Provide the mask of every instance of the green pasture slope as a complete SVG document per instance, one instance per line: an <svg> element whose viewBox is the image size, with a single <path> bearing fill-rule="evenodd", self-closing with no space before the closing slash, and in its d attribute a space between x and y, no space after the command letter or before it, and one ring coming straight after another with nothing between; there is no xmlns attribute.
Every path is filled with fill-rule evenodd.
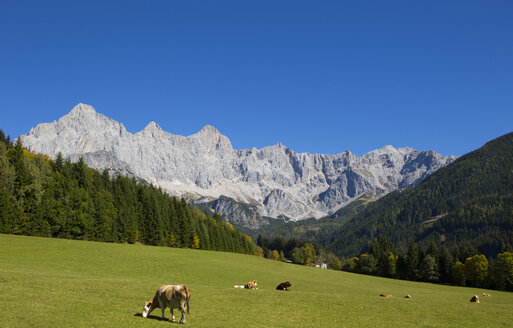
<svg viewBox="0 0 513 328"><path fill-rule="evenodd" d="M470 288L452 287L387 279L288 264L240 254L144 246L0 235L0 327L177 327L177 323L159 320L160 310L156 310L148 319L140 317L143 302L150 298L161 284L186 284L192 289L191 314L187 316L187 327L510 327L513 322L513 293L491 291L492 297L481 297L481 304L469 303L471 296L475 294L482 295L483 290ZM254 279L258 280L259 290L234 289L232 285L241 284ZM275 291L276 284L288 280L292 283L291 292ZM378 297L380 293L393 294L393 298ZM402 298L409 293L413 299ZM171 318L168 309L165 317Z"/></svg>

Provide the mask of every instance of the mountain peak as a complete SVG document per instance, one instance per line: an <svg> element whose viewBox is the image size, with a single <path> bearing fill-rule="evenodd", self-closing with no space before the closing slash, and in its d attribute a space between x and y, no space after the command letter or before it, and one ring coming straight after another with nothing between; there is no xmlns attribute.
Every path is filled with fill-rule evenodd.
<svg viewBox="0 0 513 328"><path fill-rule="evenodd" d="M91 106L87 104L79 103L71 110L70 114L71 113L96 113L95 109Z"/></svg>
<svg viewBox="0 0 513 328"><path fill-rule="evenodd" d="M275 150L280 150L280 151L288 149L282 142L279 142L271 146L263 147L266 148L267 148Z"/></svg>
<svg viewBox="0 0 513 328"><path fill-rule="evenodd" d="M214 126L206 124L199 132L199 133L204 134L218 134L220 133L219 130L214 127Z"/></svg>
<svg viewBox="0 0 513 328"><path fill-rule="evenodd" d="M396 149L394 146L390 145L385 145L382 149L382 150L391 151L395 151Z"/></svg>
<svg viewBox="0 0 513 328"><path fill-rule="evenodd" d="M150 122L149 122L147 126L143 129L146 130L155 131L155 130L159 131L163 129L156 123L157 122L152 121Z"/></svg>
<svg viewBox="0 0 513 328"><path fill-rule="evenodd" d="M78 104L74 106L72 110L66 115L61 118L62 121L81 121L88 120L86 121L95 120L98 117L103 115L97 113L93 107L89 105L81 103L78 103Z"/></svg>

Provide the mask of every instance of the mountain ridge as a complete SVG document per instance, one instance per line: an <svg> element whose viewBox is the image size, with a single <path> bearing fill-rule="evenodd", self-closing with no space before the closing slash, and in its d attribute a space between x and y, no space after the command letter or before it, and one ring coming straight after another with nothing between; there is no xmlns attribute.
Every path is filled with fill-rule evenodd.
<svg viewBox="0 0 513 328"><path fill-rule="evenodd" d="M438 245L454 248L466 246L475 248L485 255L494 256L507 244L513 244L513 163L513 133L509 133L490 141L478 149L464 155L449 165L439 170L413 188L392 192L368 206L340 228L322 237L328 241L322 244L339 256L356 256L367 250L369 240L381 234L390 239L398 249L406 250L410 241L414 241L424 245L434 242Z"/></svg>
<svg viewBox="0 0 513 328"><path fill-rule="evenodd" d="M370 192L378 198L398 188L405 188L414 185L438 169L455 160L455 156L443 156L433 151L418 151L408 147L398 148L389 145L358 157L349 151L333 154L298 153L280 143L262 148L234 149L229 139L211 125L206 125L198 132L189 136L179 136L165 131L156 123L152 121L142 130L133 134L127 131L122 124L99 113L90 105L78 104L66 115L51 123L41 123L19 138L28 149L55 157L59 152L75 160L82 156L87 164L94 168L120 174L130 174L162 188L171 194L198 202L208 202L226 196L239 202L256 206L260 215L274 218L287 217L293 220L324 217L344 206L363 194Z"/></svg>

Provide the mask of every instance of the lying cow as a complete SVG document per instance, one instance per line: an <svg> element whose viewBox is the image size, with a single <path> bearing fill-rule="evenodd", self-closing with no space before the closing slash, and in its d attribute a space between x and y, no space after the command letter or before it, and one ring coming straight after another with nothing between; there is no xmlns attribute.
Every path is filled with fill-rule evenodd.
<svg viewBox="0 0 513 328"><path fill-rule="evenodd" d="M244 285L235 285L234 288L238 288L253 289L258 289L257 286L257 281L255 280L251 280L253 281L250 281Z"/></svg>
<svg viewBox="0 0 513 328"><path fill-rule="evenodd" d="M288 281L281 283L276 287L276 290L281 290L288 291L288 288L291 287L291 283Z"/></svg>
<svg viewBox="0 0 513 328"><path fill-rule="evenodd" d="M474 295L470 300L470 302L480 303L479 299L477 295Z"/></svg>
<svg viewBox="0 0 513 328"><path fill-rule="evenodd" d="M389 294L380 294L381 298L382 297L392 298L393 296Z"/></svg>
<svg viewBox="0 0 513 328"><path fill-rule="evenodd" d="M185 308L187 305L187 313L189 313L189 302L191 295L190 289L184 285L162 285L157 291L153 299L144 304L142 315L145 319L155 308L161 308L162 312L162 319L164 319L165 308L169 306L172 316L172 321L176 320L172 309L176 308L180 309L182 315L180 323L186 324L185 315Z"/></svg>

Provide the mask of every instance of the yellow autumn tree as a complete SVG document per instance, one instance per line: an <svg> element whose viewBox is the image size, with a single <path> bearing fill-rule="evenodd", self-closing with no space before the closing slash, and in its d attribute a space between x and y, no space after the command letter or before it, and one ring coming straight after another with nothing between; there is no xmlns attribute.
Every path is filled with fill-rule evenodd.
<svg viewBox="0 0 513 328"><path fill-rule="evenodd" d="M261 247L257 246L256 248L255 255L259 257L264 257L263 250Z"/></svg>
<svg viewBox="0 0 513 328"><path fill-rule="evenodd" d="M192 247L198 249L200 248L200 239L199 237L195 232L193 238L193 243Z"/></svg>
<svg viewBox="0 0 513 328"><path fill-rule="evenodd" d="M474 256L467 258L464 264L464 271L466 280L472 282L473 286L480 287L484 286L488 271L488 262L485 255L474 255Z"/></svg>
<svg viewBox="0 0 513 328"><path fill-rule="evenodd" d="M235 230L231 223L227 222L225 222L226 226L232 231L234 231Z"/></svg>
<svg viewBox="0 0 513 328"><path fill-rule="evenodd" d="M313 263L315 259L316 255L315 248L312 243L304 243L306 244L302 247L303 251L303 260L306 265Z"/></svg>

